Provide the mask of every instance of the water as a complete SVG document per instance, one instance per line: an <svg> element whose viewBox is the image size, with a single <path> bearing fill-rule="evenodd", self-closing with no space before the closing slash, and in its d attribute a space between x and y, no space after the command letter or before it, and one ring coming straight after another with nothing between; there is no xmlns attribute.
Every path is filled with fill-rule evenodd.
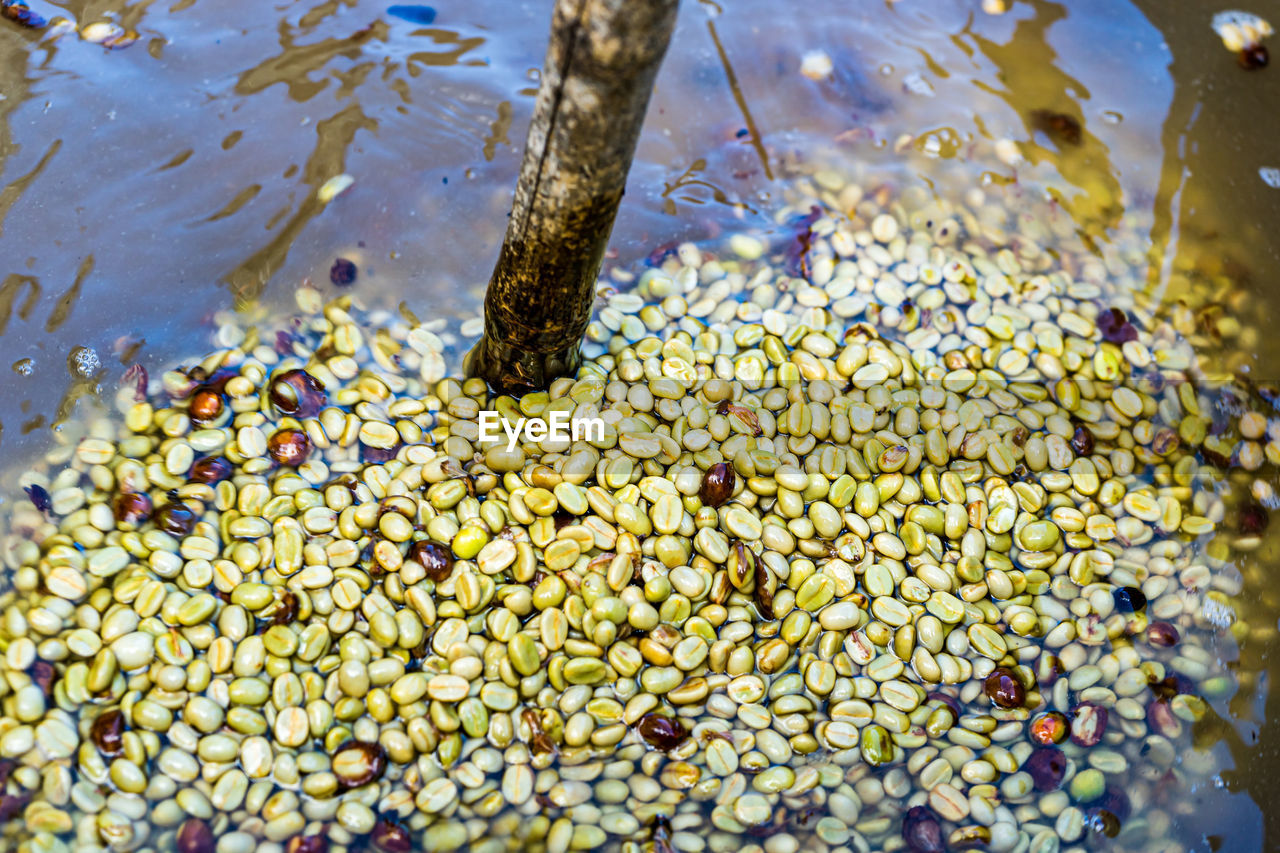
<svg viewBox="0 0 1280 853"><path fill-rule="evenodd" d="M14 370L0 373L0 448L10 471L49 443L49 431L99 391L107 398L135 361L151 370L209 349L214 316L232 309L263 317L291 304L293 289L306 278L332 292L328 270L337 256L357 264L359 291L370 301L457 323L476 315L501 237L543 51L550 4L491 1L439 5L431 23L408 20L366 0L260 5L180 1L167 5L104 3L39 4L37 11L86 23L111 19L141 34L134 46L112 52L68 34L53 42L3 21L0 27L0 248L0 345ZM1280 260L1272 225L1280 214L1280 193L1265 178L1280 162L1273 143L1279 83L1274 69L1245 73L1214 36L1208 21L1220 8L1198 0L1076 3L1018 2L1005 15L989 16L975 4L905 1L858 7L827 0L797 3L687 1L654 97L608 264L628 265L661 245L769 223L785 163L818 159L860 172L929 183L1014 182L1031 194L1048 188L1103 255L1121 215L1150 219L1150 255L1143 287L1175 304L1191 267L1207 265L1224 277L1224 306L1267 329L1275 303L1266 291ZM1280 809L1266 770L1275 765L1279 699L1268 692L1274 630L1240 649L1241 691L1220 709L1223 723L1200 734L1224 756L1223 786L1195 793L1199 807L1184 832L1201 849L1252 850L1280 837ZM1265 334L1224 366L1275 380L1276 342ZM1250 622L1274 626L1280 601L1259 582ZM831 57L831 79L812 81L800 73L801 57L817 50ZM343 173L356 178L351 189L325 206L315 196L324 182ZM1270 543L1243 567L1250 582L1263 581L1276 556ZM1021 162L1002 163L984 155L998 139L1018 142ZM1250 10L1280 21L1275 0Z"/></svg>

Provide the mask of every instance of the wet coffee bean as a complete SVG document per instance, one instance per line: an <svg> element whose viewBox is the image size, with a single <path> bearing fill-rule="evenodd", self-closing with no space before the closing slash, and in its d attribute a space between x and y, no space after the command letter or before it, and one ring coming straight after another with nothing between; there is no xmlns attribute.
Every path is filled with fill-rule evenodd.
<svg viewBox="0 0 1280 853"><path fill-rule="evenodd" d="M1162 647L1172 647L1180 641L1180 635L1178 629L1169 622L1160 621L1150 623L1147 628L1146 639L1151 645Z"/></svg>
<svg viewBox="0 0 1280 853"><path fill-rule="evenodd" d="M699 494L703 504L712 507L718 507L722 505L731 497L736 484L736 475L731 465L725 461L711 465L704 475Z"/></svg>
<svg viewBox="0 0 1280 853"><path fill-rule="evenodd" d="M410 834L407 828L401 825L382 818L375 826L371 838L372 843L376 849L385 853L409 853L413 848Z"/></svg>
<svg viewBox="0 0 1280 853"><path fill-rule="evenodd" d="M1259 535L1267 529L1269 522L1269 511L1259 503L1249 501L1239 508L1237 516L1237 525L1240 532L1246 535Z"/></svg>
<svg viewBox="0 0 1280 853"><path fill-rule="evenodd" d="M351 260L339 257L335 261L330 270L330 279L333 284L339 286L349 286L356 280L357 274L357 267Z"/></svg>
<svg viewBox="0 0 1280 853"><path fill-rule="evenodd" d="M270 384L269 399L273 406L282 413L300 418L314 417L327 404L327 396L323 384L315 377L300 368L284 372L274 378Z"/></svg>
<svg viewBox="0 0 1280 853"><path fill-rule="evenodd" d="M1269 52L1265 45L1257 44L1241 50L1237 55L1238 65L1247 70L1256 70L1266 67L1269 62Z"/></svg>
<svg viewBox="0 0 1280 853"><path fill-rule="evenodd" d="M1006 709L1021 707L1025 701L1025 688L1012 669L1005 667L998 667L985 679L984 688L986 694L996 706Z"/></svg>
<svg viewBox="0 0 1280 853"><path fill-rule="evenodd" d="M53 665L47 661L39 660L31 665L27 672L33 684L39 688L47 700L52 696L53 683L56 677L56 671Z"/></svg>
<svg viewBox="0 0 1280 853"><path fill-rule="evenodd" d="M1137 587L1120 587L1113 590L1113 599L1117 611L1123 613L1131 613L1139 611L1145 608L1147 604L1147 599L1144 593Z"/></svg>
<svg viewBox="0 0 1280 853"><path fill-rule="evenodd" d="M1168 701L1162 698L1157 698L1149 704L1147 708L1146 719L1150 730L1167 738L1175 738L1179 736L1183 729L1182 723L1173 713Z"/></svg>
<svg viewBox="0 0 1280 853"><path fill-rule="evenodd" d="M649 713L640 718L636 726L637 731L649 745L661 751L669 751L677 747L689 737L689 732L678 719L655 713Z"/></svg>
<svg viewBox="0 0 1280 853"><path fill-rule="evenodd" d="M417 561L425 570L428 578L436 582L441 582L448 578L452 571L454 560L451 550L446 546L426 540L421 540L413 543L409 549L408 558Z"/></svg>
<svg viewBox="0 0 1280 853"><path fill-rule="evenodd" d="M113 708L101 713L95 720L91 727L90 737L101 754L107 757L117 757L123 753L123 734L125 730L125 724L123 715L120 710Z"/></svg>
<svg viewBox="0 0 1280 853"><path fill-rule="evenodd" d="M287 625L296 620L299 612L299 603L297 595L293 592L287 591L282 595L278 605L272 616L273 625Z"/></svg>
<svg viewBox="0 0 1280 853"><path fill-rule="evenodd" d="M1137 340L1137 331L1130 321L1128 314L1119 308L1110 308L1100 312L1096 321L1096 325L1104 340L1116 344L1121 344L1131 341Z"/></svg>
<svg viewBox="0 0 1280 853"><path fill-rule="evenodd" d="M1118 784L1112 783L1107 786L1102 797L1098 802L1098 806L1112 813L1118 820L1122 822L1128 819L1132 811L1130 797Z"/></svg>
<svg viewBox="0 0 1280 853"><path fill-rule="evenodd" d="M135 525L141 524L151 517L153 506L151 498L146 493L134 493L130 492L118 495L113 502L113 511L116 521L120 523Z"/></svg>
<svg viewBox="0 0 1280 853"><path fill-rule="evenodd" d="M944 853L945 849L941 827L938 820L923 806L916 806L908 810L903 820L902 836L910 853Z"/></svg>
<svg viewBox="0 0 1280 853"><path fill-rule="evenodd" d="M1031 776L1036 791L1045 792L1056 790L1061 784L1067 768L1067 757L1059 748L1052 746L1035 749L1021 767Z"/></svg>
<svg viewBox="0 0 1280 853"><path fill-rule="evenodd" d="M188 477L191 481L208 485L213 485L229 478L233 472L233 465L223 456L209 456L196 461L189 472Z"/></svg>
<svg viewBox="0 0 1280 853"><path fill-rule="evenodd" d="M1088 456L1092 454L1094 449L1095 441L1093 434L1088 428L1082 425L1078 425L1075 429L1070 443L1072 448L1078 456Z"/></svg>
<svg viewBox="0 0 1280 853"><path fill-rule="evenodd" d="M386 750L378 743L354 740L350 740L343 743L335 752L332 764L332 771L342 785L349 788L359 787L381 778L386 769L387 759Z"/></svg>
<svg viewBox="0 0 1280 853"><path fill-rule="evenodd" d="M52 500L47 490L35 483L24 488L24 490L30 500L37 510L41 512L47 512L52 509Z"/></svg>
<svg viewBox="0 0 1280 853"><path fill-rule="evenodd" d="M21 814L31 800L33 795L27 792L26 794L0 796L0 823L6 823Z"/></svg>
<svg viewBox="0 0 1280 853"><path fill-rule="evenodd" d="M1092 832L1100 834L1112 839L1119 834L1121 823L1117 816L1105 808L1094 807L1087 810L1085 817L1085 825Z"/></svg>
<svg viewBox="0 0 1280 853"><path fill-rule="evenodd" d="M198 425L207 424L217 419L222 413L224 409L224 402L221 394L211 389L206 388L198 390L192 395L189 407L188 414L192 421Z"/></svg>
<svg viewBox="0 0 1280 853"><path fill-rule="evenodd" d="M311 450L311 442L304 431L292 428L286 428L276 431L268 440L268 453L274 461L283 466L296 467L305 462Z"/></svg>
<svg viewBox="0 0 1280 853"><path fill-rule="evenodd" d="M193 528L197 519L195 513L184 503L175 501L164 505L154 512L152 520L159 529L171 535L179 537L186 536Z"/></svg>
<svg viewBox="0 0 1280 853"><path fill-rule="evenodd" d="M1067 738L1069 731L1069 724L1066 717L1060 713L1051 711L1040 715L1031 722L1030 733L1032 740L1042 745L1050 745L1060 743Z"/></svg>
<svg viewBox="0 0 1280 853"><path fill-rule="evenodd" d="M179 828L176 837L176 847L177 853L213 853L216 849L216 844L212 831L206 822L197 818L188 818Z"/></svg>

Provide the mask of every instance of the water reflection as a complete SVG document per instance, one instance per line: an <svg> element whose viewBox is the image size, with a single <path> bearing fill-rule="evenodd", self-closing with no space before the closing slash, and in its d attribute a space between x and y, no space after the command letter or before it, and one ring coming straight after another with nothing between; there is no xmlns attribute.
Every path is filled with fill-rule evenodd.
<svg viewBox="0 0 1280 853"><path fill-rule="evenodd" d="M1123 193L1107 145L1094 133L1083 111L1092 98L1088 87L1065 70L1048 37L1049 30L1068 16L1063 4L1033 0L1029 3L1031 14L1018 20L1013 36L1003 43L982 35L970 25L954 39L962 51L972 43L996 69L995 81L975 80L973 84L998 96L1020 115L1027 137L1019 140L1021 156L1033 165L1048 164L1078 192L1055 188L1055 194L1091 241L1106 240L1107 231L1115 226L1125 209Z"/></svg>

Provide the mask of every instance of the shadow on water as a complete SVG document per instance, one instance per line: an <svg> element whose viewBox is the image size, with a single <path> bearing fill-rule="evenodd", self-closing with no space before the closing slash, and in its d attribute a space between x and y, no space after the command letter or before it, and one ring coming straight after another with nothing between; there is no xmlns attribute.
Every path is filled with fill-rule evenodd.
<svg viewBox="0 0 1280 853"><path fill-rule="evenodd" d="M81 397L109 396L135 360L151 370L210 348L211 318L231 309L259 318L290 304L298 281L325 283L335 256L353 260L364 298L457 323L476 314L502 234L544 46L550 3L488 0L439 6L432 20L406 20L367 0L327 0L275 5L189 1L131 4L95 2L39 6L83 24L110 19L141 36L123 51L0 24L0 343L13 370L0 371L0 447L11 471L48 444L50 427L74 414ZM868 184L923 182L941 196L983 182L1054 195L1078 235L1103 259L1134 252L1148 261L1138 287L1173 312L1194 280L1212 282L1222 304L1196 307L1193 329L1212 341L1230 335L1220 318L1251 316L1259 329L1272 322L1275 295L1266 290L1280 268L1280 191L1261 182L1258 169L1277 166L1278 69L1244 73L1208 27L1217 6L1201 0L1016 1L1003 16L986 15L977 4L914 0L850 7L834 0L789 4L686 2L649 116L609 259L623 266L682 239L712 239L742 225L770 227L778 203L777 178L792 163L831 164ZM1280 838L1280 802L1270 776L1280 759L1275 663L1280 595L1271 577L1280 555L1271 543L1240 566L1257 595L1245 609L1253 628L1237 650L1241 689L1198 734L1197 747L1230 752L1223 789L1196 791L1182 829L1196 849L1251 850ZM1238 337L1222 367L1276 381L1277 336ZM1115 246L1110 235L1125 216L1142 223L1151 240L1143 246ZM815 81L798 74L802 56L817 50L831 58L831 75ZM325 182L345 172L355 186L327 205L316 195ZM1252 10L1280 22L1280 1L1267 0ZM1016 158L992 156L997 143L1015 146Z"/></svg>

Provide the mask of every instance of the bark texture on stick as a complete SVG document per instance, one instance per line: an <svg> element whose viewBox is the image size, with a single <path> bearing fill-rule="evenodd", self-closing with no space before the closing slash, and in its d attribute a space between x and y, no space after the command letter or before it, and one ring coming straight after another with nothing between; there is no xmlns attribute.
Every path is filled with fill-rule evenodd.
<svg viewBox="0 0 1280 853"><path fill-rule="evenodd" d="M501 391L515 393L545 389L553 379L578 368L580 343L589 319L597 279L656 76L673 30L678 0L556 0L546 61L505 239L485 297L485 335L468 357L467 370Z"/></svg>

